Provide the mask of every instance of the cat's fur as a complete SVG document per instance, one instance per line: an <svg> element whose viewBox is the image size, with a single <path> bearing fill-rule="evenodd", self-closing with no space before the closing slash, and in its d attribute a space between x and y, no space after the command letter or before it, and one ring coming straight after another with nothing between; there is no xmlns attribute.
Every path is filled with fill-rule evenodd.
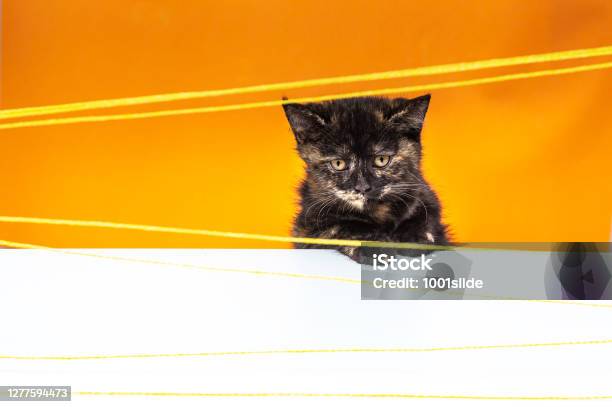
<svg viewBox="0 0 612 407"><path fill-rule="evenodd" d="M447 229L441 221L441 206L435 193L424 179L421 170L421 131L430 100L430 94L412 99L399 98L391 99L369 97L337 100L321 103L285 104L284 109L297 143L297 151L306 164L306 176L299 189L301 209L295 220L293 236L395 242L412 242L443 245L448 243ZM357 261L360 257L360 247L340 247L340 251ZM330 248L326 246L297 244L297 248ZM380 165L390 156L387 164L379 169L373 161L377 155ZM340 170L332 165L332 159L339 168L344 163L346 169Z"/></svg>

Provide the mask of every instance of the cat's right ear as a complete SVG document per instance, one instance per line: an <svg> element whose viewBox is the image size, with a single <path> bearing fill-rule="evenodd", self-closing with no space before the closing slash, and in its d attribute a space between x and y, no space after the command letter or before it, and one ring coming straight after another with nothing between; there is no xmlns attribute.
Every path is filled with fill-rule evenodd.
<svg viewBox="0 0 612 407"><path fill-rule="evenodd" d="M298 144L302 144L311 138L315 137L326 124L325 120L309 106L295 103L283 104L284 111L296 140Z"/></svg>

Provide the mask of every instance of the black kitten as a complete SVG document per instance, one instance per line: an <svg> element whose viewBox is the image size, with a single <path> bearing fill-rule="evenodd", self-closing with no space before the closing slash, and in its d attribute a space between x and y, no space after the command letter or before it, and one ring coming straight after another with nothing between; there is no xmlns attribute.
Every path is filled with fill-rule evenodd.
<svg viewBox="0 0 612 407"><path fill-rule="evenodd" d="M300 188L301 209L294 223L293 236L395 242L412 242L443 245L448 243L446 227L441 222L441 209L437 196L424 179L420 169L421 153L420 133L429 103L430 94L413 99L357 98L318 103L284 105L284 109L297 142L297 150L306 164L306 176ZM357 261L360 257L362 248L340 247L340 251ZM298 248L323 248L327 246L297 244Z"/></svg>

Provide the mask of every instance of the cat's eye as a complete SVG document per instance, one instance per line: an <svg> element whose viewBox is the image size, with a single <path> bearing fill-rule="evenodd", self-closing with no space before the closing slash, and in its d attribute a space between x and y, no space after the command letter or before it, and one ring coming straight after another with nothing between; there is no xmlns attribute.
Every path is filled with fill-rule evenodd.
<svg viewBox="0 0 612 407"><path fill-rule="evenodd" d="M330 163L333 169L337 171L342 171L346 169L347 168L347 164L345 160L337 159L335 159L330 162Z"/></svg>
<svg viewBox="0 0 612 407"><path fill-rule="evenodd" d="M389 162L391 157L388 155L379 155L374 157L374 165L379 168L385 167Z"/></svg>

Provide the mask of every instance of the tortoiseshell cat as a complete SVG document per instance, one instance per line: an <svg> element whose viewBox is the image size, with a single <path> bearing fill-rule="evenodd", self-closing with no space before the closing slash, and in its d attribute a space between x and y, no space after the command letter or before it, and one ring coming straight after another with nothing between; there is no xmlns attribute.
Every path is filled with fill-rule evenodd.
<svg viewBox="0 0 612 407"><path fill-rule="evenodd" d="M366 97L305 104L285 104L284 110L296 139L299 154L306 164L306 176L300 188L301 208L293 227L293 236L395 242L410 242L446 245L448 241L446 226L441 223L441 208L437 196L424 179L421 170L421 131L430 100L430 94L413 99L397 98L393 99ZM362 248L340 246L339 251L359 262ZM330 248L326 246L297 244L297 248Z"/></svg>

